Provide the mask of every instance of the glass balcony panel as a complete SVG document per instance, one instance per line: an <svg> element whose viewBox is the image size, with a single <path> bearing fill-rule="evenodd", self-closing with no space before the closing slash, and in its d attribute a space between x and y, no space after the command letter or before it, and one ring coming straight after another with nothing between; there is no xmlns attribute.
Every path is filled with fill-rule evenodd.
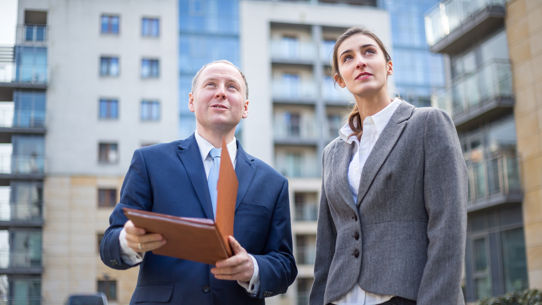
<svg viewBox="0 0 542 305"><path fill-rule="evenodd" d="M292 100L301 99L311 99L315 98L317 90L315 83L312 81L306 81L290 82L283 79L274 79L272 82L272 92L273 98L282 99L288 99Z"/></svg>
<svg viewBox="0 0 542 305"><path fill-rule="evenodd" d="M334 83L331 77L325 77L323 83L322 92L324 99L328 101L347 102L353 101L353 97L346 88L342 88Z"/></svg>
<svg viewBox="0 0 542 305"><path fill-rule="evenodd" d="M22 276L12 275L0 275L0 304L5 305L5 304L12 305L41 305L41 281L40 276L32 276L26 275Z"/></svg>
<svg viewBox="0 0 542 305"><path fill-rule="evenodd" d="M312 139L316 139L316 126L313 113L304 113L288 111L277 111L274 115L274 134L276 139L287 139L291 138Z"/></svg>
<svg viewBox="0 0 542 305"><path fill-rule="evenodd" d="M35 230L0 230L0 268L24 268L41 267L42 261L41 255L42 239L41 231Z"/></svg>
<svg viewBox="0 0 542 305"><path fill-rule="evenodd" d="M314 42L305 42L294 39L285 39L281 40L271 40L271 55L272 59L279 60L291 60L310 61L314 60L316 53L316 48Z"/></svg>
<svg viewBox="0 0 542 305"><path fill-rule="evenodd" d="M288 177L298 178L319 177L319 164L314 153L308 153L286 152L288 153L281 152L277 152L275 162L275 168L284 175Z"/></svg>
<svg viewBox="0 0 542 305"><path fill-rule="evenodd" d="M316 244L316 237L314 236L301 235L296 237L296 260L298 264L305 265L313 265L315 260Z"/></svg>
<svg viewBox="0 0 542 305"><path fill-rule="evenodd" d="M295 204L295 220L298 221L315 221L317 220L318 212L318 208L316 202L312 203L309 203Z"/></svg>

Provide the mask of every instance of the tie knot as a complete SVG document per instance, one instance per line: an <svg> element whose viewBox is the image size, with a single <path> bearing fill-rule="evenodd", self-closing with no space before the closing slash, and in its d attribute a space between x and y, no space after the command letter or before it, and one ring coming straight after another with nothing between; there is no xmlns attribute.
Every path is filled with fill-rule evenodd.
<svg viewBox="0 0 542 305"><path fill-rule="evenodd" d="M209 154L213 159L220 158L221 154L221 148L212 148L209 153Z"/></svg>

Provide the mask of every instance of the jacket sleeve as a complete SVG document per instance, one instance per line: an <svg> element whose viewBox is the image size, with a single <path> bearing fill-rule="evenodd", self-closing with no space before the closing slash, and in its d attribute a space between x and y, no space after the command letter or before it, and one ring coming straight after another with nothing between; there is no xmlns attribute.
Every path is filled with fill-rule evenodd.
<svg viewBox="0 0 542 305"><path fill-rule="evenodd" d="M466 236L467 171L454 124L448 115L438 109L429 110L425 119L424 138L424 193L425 207L428 215L427 234L428 241L427 258L423 273L417 298L417 304L422 305L447 304L451 305L464 304L461 288L461 283L465 252Z"/></svg>
<svg viewBox="0 0 542 305"><path fill-rule="evenodd" d="M120 233L127 219L123 213L122 208L126 207L138 209L151 210L152 206L152 195L145 162L140 150L135 150L130 166L121 189L121 196L120 201L115 207L109 219L110 225L106 231L100 245L100 255L103 262L108 266L115 269L127 269L134 266L124 263L121 257L121 248L119 238Z"/></svg>
<svg viewBox="0 0 542 305"><path fill-rule="evenodd" d="M260 279L260 289L255 297L262 298L269 297L281 293L285 293L287 289L293 282L297 275L297 269L292 249L292 238L288 188L288 181L285 179L278 196L268 233L265 254L253 255L257 262L259 267Z"/></svg>
<svg viewBox="0 0 542 305"><path fill-rule="evenodd" d="M322 184L318 218L316 242L316 254L314 268L314 282L310 293L309 304L312 305L323 305L326 285L329 269L334 255L336 236L336 229L331 216L327 199L324 188L325 170L326 172L325 161L322 172Z"/></svg>

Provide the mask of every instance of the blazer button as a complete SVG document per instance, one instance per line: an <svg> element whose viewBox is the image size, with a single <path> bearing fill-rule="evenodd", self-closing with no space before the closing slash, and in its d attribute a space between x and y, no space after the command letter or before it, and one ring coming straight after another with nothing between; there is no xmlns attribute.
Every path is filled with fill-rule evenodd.
<svg viewBox="0 0 542 305"><path fill-rule="evenodd" d="M207 294L208 293L210 292L210 287L208 286L203 286L202 288L202 292Z"/></svg>
<svg viewBox="0 0 542 305"><path fill-rule="evenodd" d="M355 232L354 237L355 240L359 240L360 236L359 232Z"/></svg>
<svg viewBox="0 0 542 305"><path fill-rule="evenodd" d="M353 253L353 256L356 258L358 258L360 253L358 249L355 249Z"/></svg>
<svg viewBox="0 0 542 305"><path fill-rule="evenodd" d="M356 221L357 221L358 217L357 219L357 215L354 214L352 217L353 220Z"/></svg>

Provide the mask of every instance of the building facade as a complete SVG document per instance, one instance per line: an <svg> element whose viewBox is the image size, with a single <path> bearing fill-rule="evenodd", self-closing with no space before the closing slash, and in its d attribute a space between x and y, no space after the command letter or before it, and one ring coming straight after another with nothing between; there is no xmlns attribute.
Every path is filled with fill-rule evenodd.
<svg viewBox="0 0 542 305"><path fill-rule="evenodd" d="M17 14L17 38L14 50L14 78L1 84L2 100L11 105L11 110L6 111L2 140L12 149L4 158L3 188L7 188L7 203L2 200L2 220L0 237L9 241L2 240L2 266L0 278L0 296L14 304L63 304L70 294L104 292L112 304L128 304L137 277L137 268L122 272L109 269L100 261L98 247L101 236L108 225L108 217L118 199L121 183L135 149L142 146L176 139L178 132L178 73L174 67L178 67L177 1L171 0L150 3L145 1L115 1L19 0Z"/></svg>
<svg viewBox="0 0 542 305"><path fill-rule="evenodd" d="M517 140L517 147L520 163L523 193L523 214L529 288L542 289L542 233L542 180L542 86L539 85L542 80L542 25L542 2L534 0L512 0L507 3L505 20L510 58L512 65L514 91L515 95L514 116L516 124Z"/></svg>
<svg viewBox="0 0 542 305"><path fill-rule="evenodd" d="M527 288L528 284L522 205L524 199L520 181L520 161L522 156L518 155L516 125L514 110L516 103L505 22L506 10L506 1L471 1L450 0L441 2L428 12L426 19L427 40L432 51L448 55L448 88L434 99L434 105L443 108L449 112L457 128L469 173L468 229L465 274L465 294L468 302Z"/></svg>

